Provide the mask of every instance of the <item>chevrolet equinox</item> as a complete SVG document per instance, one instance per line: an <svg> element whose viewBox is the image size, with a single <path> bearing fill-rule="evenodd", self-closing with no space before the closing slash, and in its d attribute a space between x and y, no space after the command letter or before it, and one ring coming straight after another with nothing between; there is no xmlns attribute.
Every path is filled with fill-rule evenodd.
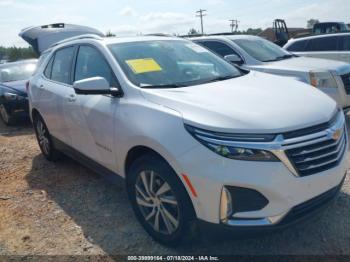
<svg viewBox="0 0 350 262"><path fill-rule="evenodd" d="M201 46L184 39L168 37L150 36L127 38L103 38L91 35L84 35L64 40L55 44L42 53L37 70L29 84L30 113L42 153L49 160L56 160L61 152L102 174L116 175L124 179L131 204L139 222L152 237L163 244L173 245L193 235L195 225L216 226L225 230L266 229L280 228L312 216L335 198L345 178L347 146L347 135L344 115L333 100L318 90L296 80L257 72L243 70L230 64Z"/></svg>

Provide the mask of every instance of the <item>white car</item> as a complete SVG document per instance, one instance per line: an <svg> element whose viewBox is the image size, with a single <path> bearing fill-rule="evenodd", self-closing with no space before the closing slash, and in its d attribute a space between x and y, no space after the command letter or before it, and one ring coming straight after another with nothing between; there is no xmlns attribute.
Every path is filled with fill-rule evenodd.
<svg viewBox="0 0 350 262"><path fill-rule="evenodd" d="M229 36L208 36L196 38L190 38L195 42L204 46L232 63L240 65L243 68L293 78L303 82L307 83L316 87L330 96L345 110L350 109L350 65L342 62L320 59L302 57L298 57L288 52L271 42L257 36L239 35L231 35Z"/></svg>
<svg viewBox="0 0 350 262"><path fill-rule="evenodd" d="M347 149L347 137L344 114L333 100L321 92L295 80L256 72L243 72L204 48L187 40L168 37L101 38L97 36L79 36L59 43L45 51L40 58L39 67L29 84L30 112L42 153L49 160L55 160L62 152L104 175L111 175L125 179L128 194L136 216L147 232L155 239L163 244L172 245L179 243L192 234L197 225L215 226L227 230L275 229L284 227L307 217L314 216L315 212L326 206L338 193L345 178Z"/></svg>
<svg viewBox="0 0 350 262"><path fill-rule="evenodd" d="M350 32L346 33L327 34L311 36L307 37L297 38L290 39L286 45L283 48L290 52L292 52L301 56L320 58L322 58L340 61L347 63L350 63Z"/></svg>

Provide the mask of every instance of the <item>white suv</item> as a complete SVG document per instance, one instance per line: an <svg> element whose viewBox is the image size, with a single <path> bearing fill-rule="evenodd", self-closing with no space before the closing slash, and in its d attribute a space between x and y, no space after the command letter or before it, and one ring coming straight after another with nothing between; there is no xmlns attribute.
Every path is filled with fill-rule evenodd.
<svg viewBox="0 0 350 262"><path fill-rule="evenodd" d="M42 153L49 160L55 160L61 152L104 175L115 175L125 179L128 194L137 218L148 233L159 242L170 245L178 243L191 234L196 225L215 225L227 229L273 229L282 227L309 216L330 202L339 191L344 180L346 171L347 137L344 116L334 101L321 92L299 81L257 72L242 71L200 46L184 39L152 36L128 38L102 38L95 36L81 36L58 43L42 54L38 70L29 83L30 112Z"/></svg>
<svg viewBox="0 0 350 262"><path fill-rule="evenodd" d="M241 35L231 35L227 36L207 36L196 38L190 38L195 42L202 45L212 51L234 64L239 64L242 68L293 78L311 85L326 93L336 101L346 111L350 109L350 65L342 62L323 59L318 59L307 57L299 57L290 53L271 42L257 36Z"/></svg>

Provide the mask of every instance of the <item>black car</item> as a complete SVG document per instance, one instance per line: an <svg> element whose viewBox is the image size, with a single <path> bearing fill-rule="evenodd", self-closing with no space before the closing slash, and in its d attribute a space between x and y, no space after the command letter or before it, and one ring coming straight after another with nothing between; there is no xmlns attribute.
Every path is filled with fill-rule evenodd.
<svg viewBox="0 0 350 262"><path fill-rule="evenodd" d="M28 99L26 87L27 82L33 73L36 67L37 60L24 60L18 62L8 63L0 65L0 116L6 125L10 125L17 119L21 117L28 117Z"/></svg>

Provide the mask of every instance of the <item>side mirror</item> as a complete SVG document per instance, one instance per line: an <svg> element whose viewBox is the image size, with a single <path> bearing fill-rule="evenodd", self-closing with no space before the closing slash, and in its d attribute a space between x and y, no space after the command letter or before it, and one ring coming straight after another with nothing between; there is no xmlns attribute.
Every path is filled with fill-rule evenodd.
<svg viewBox="0 0 350 262"><path fill-rule="evenodd" d="M73 83L73 88L75 89L75 93L77 94L86 95L101 95L108 94L116 97L120 97L124 95L123 94L122 92L119 88L115 87L111 87L106 79L102 77L91 77L93 78L88 78L77 81Z"/></svg>
<svg viewBox="0 0 350 262"><path fill-rule="evenodd" d="M230 54L232 55L227 55L223 58L227 61L231 63L232 63L240 65L244 64L243 63L243 61L238 55L234 54Z"/></svg>

